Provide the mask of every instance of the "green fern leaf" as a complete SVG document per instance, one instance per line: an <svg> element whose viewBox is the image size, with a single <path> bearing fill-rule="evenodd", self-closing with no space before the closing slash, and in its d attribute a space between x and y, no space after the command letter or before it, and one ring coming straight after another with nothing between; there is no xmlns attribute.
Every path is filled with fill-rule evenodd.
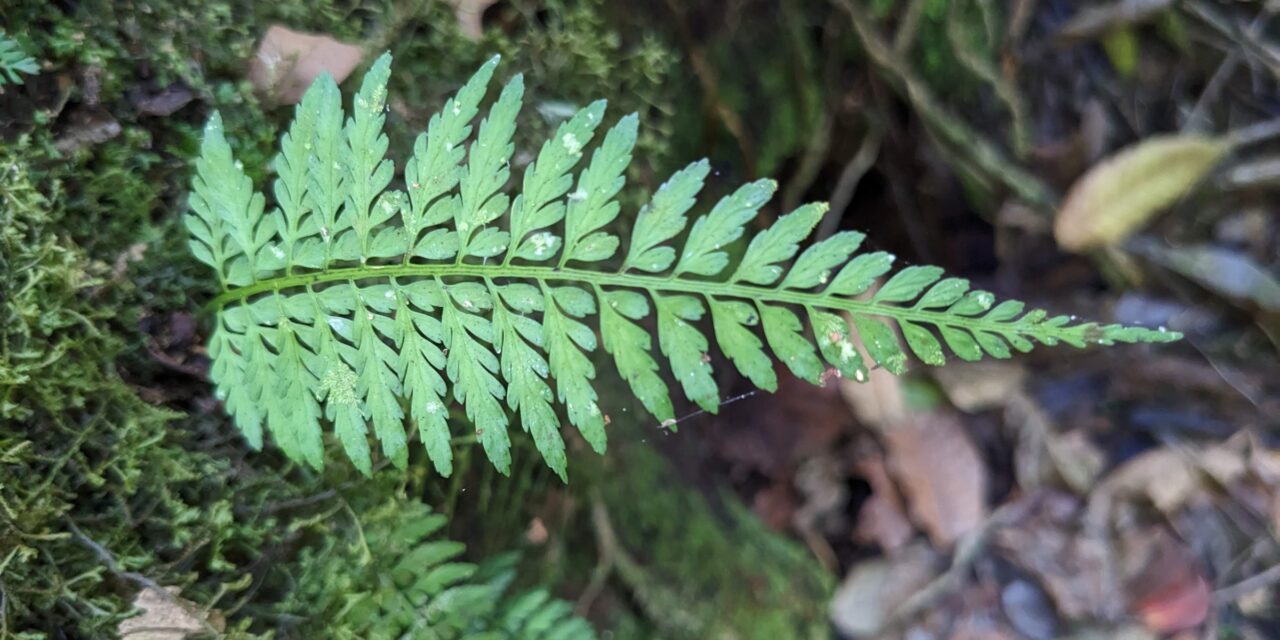
<svg viewBox="0 0 1280 640"><path fill-rule="evenodd" d="M499 624L508 638L535 640L593 640L596 636L594 630L586 620L573 615L572 605L564 600L555 599L544 590L538 589L519 596L508 606Z"/></svg>
<svg viewBox="0 0 1280 640"><path fill-rule="evenodd" d="M219 312L209 347L218 394L253 448L261 447L265 431L292 460L321 467L324 429L329 427L362 473L372 470L371 435L393 465L405 467L413 432L441 475L452 471L450 404L460 405L491 462L505 474L510 468L510 423L529 433L550 468L567 477L561 414L597 452L605 451L607 418L594 387L597 351L603 349L643 406L667 427L676 424L668 378L702 409L715 413L721 402L711 362L717 350L760 389L777 389L776 363L818 385L828 370L865 382L870 364L901 374L911 353L924 364L942 365L948 350L960 359L1006 358L1039 345L1175 341L1178 333L1080 322L996 299L933 266L908 266L889 277L869 298L861 296L890 271L895 257L883 252L859 253L864 235L846 231L800 249L827 209L822 203L801 206L752 238L735 266L728 252L777 187L767 179L743 185L690 223L689 216L710 169L705 160L691 164L664 183L637 215L627 245L609 230L622 211L617 200L636 139L638 118L629 114L600 135L606 103L593 102L562 123L517 180L522 188L514 199L504 191L512 177L513 137L524 88L519 75L506 84L480 125L472 127L498 62L490 59L432 119L405 166L403 191L396 184L383 127L390 56L375 61L346 115L334 80L324 75L307 91L281 144L270 212L232 155L216 113L206 127L186 222L195 256L215 270L224 290L210 305Z"/></svg>
<svg viewBox="0 0 1280 640"><path fill-rule="evenodd" d="M35 60L28 55L21 47L2 30L0 30L0 86L9 83L19 85L23 84L23 79L20 74L34 75L38 73L39 67Z"/></svg>
<svg viewBox="0 0 1280 640"><path fill-rule="evenodd" d="M360 545L350 545L339 539L329 539L320 549L306 549L293 593L294 605L308 622L300 631L305 637L430 639L437 640L592 640L597 637L589 622L572 614L572 606L540 589L512 594L511 585L515 577L515 558L509 554L495 557L479 565L461 561L466 545L439 537L449 519L421 503L399 496L362 513Z"/></svg>

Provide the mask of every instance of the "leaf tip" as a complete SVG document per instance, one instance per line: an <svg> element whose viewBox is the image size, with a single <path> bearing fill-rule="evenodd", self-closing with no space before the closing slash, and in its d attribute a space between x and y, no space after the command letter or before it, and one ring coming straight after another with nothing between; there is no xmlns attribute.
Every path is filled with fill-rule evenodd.
<svg viewBox="0 0 1280 640"><path fill-rule="evenodd" d="M614 128L617 132L628 140L634 139L637 133L639 117L637 113L632 112L620 119Z"/></svg>
<svg viewBox="0 0 1280 640"><path fill-rule="evenodd" d="M206 138L212 134L214 135L221 134L223 127L222 117L219 110L215 109L211 114L206 122L204 129L204 134Z"/></svg>

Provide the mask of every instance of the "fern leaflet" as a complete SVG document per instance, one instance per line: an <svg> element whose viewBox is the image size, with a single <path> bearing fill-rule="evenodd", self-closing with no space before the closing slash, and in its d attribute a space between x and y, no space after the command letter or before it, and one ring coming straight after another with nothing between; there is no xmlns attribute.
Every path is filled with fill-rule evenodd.
<svg viewBox="0 0 1280 640"><path fill-rule="evenodd" d="M766 391L776 389L775 358L800 378L818 384L828 368L863 382L872 363L901 374L909 359L893 326L920 362L943 365L945 344L960 359L1000 358L1041 345L1176 341L1176 332L1072 321L976 290L934 267L912 266L896 272L868 298L874 284L890 272L895 257L884 252L858 252L864 235L847 230L800 250L827 208L822 204L803 205L751 239L734 265L728 250L777 188L769 179L743 185L690 223L689 214L709 172L705 159L675 173L640 210L626 246L610 229L636 137L637 116L625 116L601 135L605 102L592 103L561 125L522 173L520 195L508 197L516 117L524 95L520 75L507 82L485 118L472 129L498 59L489 60L430 121L396 186L383 127L390 57L384 54L365 76L350 114L344 113L336 83L324 75L307 92L281 145L270 211L234 158L216 113L206 127L186 222L195 256L215 270L224 290L210 305L219 312L209 346L217 392L252 446L261 447L264 428L289 457L317 467L322 464L322 425L329 424L354 464L366 474L371 470L370 427L385 456L401 468L407 463L407 418L440 474L451 470L449 405L461 404L489 458L505 474L510 466L509 419L531 434L548 465L564 478L566 459L557 406L594 449L604 451L606 417L597 400L593 355L602 345L637 398L664 425L674 425L675 415L660 360L692 401L713 414L720 400L711 365L711 340L744 376ZM857 348L848 316L871 363ZM645 321L656 321L656 348Z"/></svg>
<svg viewBox="0 0 1280 640"><path fill-rule="evenodd" d="M294 606L309 625L299 632L343 639L474 640L596 640L595 631L585 619L573 615L571 603L555 598L542 588L513 594L516 558L508 553L477 564L460 561L465 545L439 537L449 519L426 505L400 497L364 513L359 544L327 539L324 548L304 550L304 572L297 577Z"/></svg>
<svg viewBox="0 0 1280 640"><path fill-rule="evenodd" d="M8 36L4 31L0 29L0 86L3 86L6 82L19 85L23 84L23 79L18 73L35 75L39 69L37 62L23 51L17 42Z"/></svg>

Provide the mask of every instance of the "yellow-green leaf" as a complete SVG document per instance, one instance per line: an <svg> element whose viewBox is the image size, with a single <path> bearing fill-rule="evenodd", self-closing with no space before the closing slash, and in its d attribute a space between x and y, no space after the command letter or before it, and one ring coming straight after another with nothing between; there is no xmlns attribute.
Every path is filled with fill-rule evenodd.
<svg viewBox="0 0 1280 640"><path fill-rule="evenodd" d="M1055 237L1062 248L1077 252L1120 242L1144 225L1152 216L1180 199L1223 157L1230 147L1225 139L1190 135L1153 137L1125 149L1098 164L1076 182L1058 213L1055 223Z"/></svg>

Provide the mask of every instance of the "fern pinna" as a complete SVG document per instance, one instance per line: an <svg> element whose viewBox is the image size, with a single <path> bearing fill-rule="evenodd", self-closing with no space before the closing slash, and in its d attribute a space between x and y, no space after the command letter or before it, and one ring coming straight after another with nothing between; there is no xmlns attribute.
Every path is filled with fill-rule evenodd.
<svg viewBox="0 0 1280 640"><path fill-rule="evenodd" d="M23 51L17 42L9 37L4 31L0 29L0 87L7 83L22 85L24 80L18 73L33 75L37 73L39 69L37 62Z"/></svg>
<svg viewBox="0 0 1280 640"><path fill-rule="evenodd" d="M337 536L324 537L319 548L305 548L287 607L302 624L295 637L324 637L340 639L467 640L596 640L596 634L588 621L574 615L572 605L540 588L519 593L512 589L517 558L509 553L495 557L479 565L460 561L466 546L439 536L449 519L418 501L404 499L403 494L362 514L359 540L353 544Z"/></svg>
<svg viewBox="0 0 1280 640"><path fill-rule="evenodd" d="M518 75L505 85L472 139L472 125L498 62L490 59L446 104L417 139L398 186L383 127L390 56L385 54L371 67L347 115L335 80L323 75L305 94L275 162L274 205L269 211L229 148L217 113L207 123L186 223L195 255L216 270L224 291L212 302L218 321L208 347L218 394L252 446L261 447L264 427L288 456L319 468L322 463L322 424L330 424L354 464L367 475L371 468L369 425L387 458L402 468L407 462L408 421L440 474L451 473L450 400L462 405L490 461L505 474L510 466L509 420L517 419L551 467L564 478L566 458L557 406L595 450L603 452L608 418L597 402L592 353L602 346L643 406L666 426L676 416L659 361L661 355L686 396L710 413L720 402L712 370L707 326L723 354L758 387L772 391L777 384L772 355L800 378L819 384L827 367L858 381L867 380L867 365L849 330L849 317L870 361L898 374L908 362L894 325L919 361L936 366L944 362L943 342L960 359L999 358L1043 344L1102 344L1177 340L1176 333L1073 321L995 297L928 265L903 268L867 296L895 259L883 251L857 253L864 235L847 230L799 250L827 208L823 203L802 206L753 237L734 266L728 251L777 187L763 179L738 188L689 225L689 214L709 172L706 160L688 165L659 188L635 219L627 247L608 229L621 212L617 199L636 139L637 116L628 114L599 137L606 103L593 102L562 123L523 172L518 196L505 195L524 84ZM657 351L646 324L656 318Z"/></svg>

